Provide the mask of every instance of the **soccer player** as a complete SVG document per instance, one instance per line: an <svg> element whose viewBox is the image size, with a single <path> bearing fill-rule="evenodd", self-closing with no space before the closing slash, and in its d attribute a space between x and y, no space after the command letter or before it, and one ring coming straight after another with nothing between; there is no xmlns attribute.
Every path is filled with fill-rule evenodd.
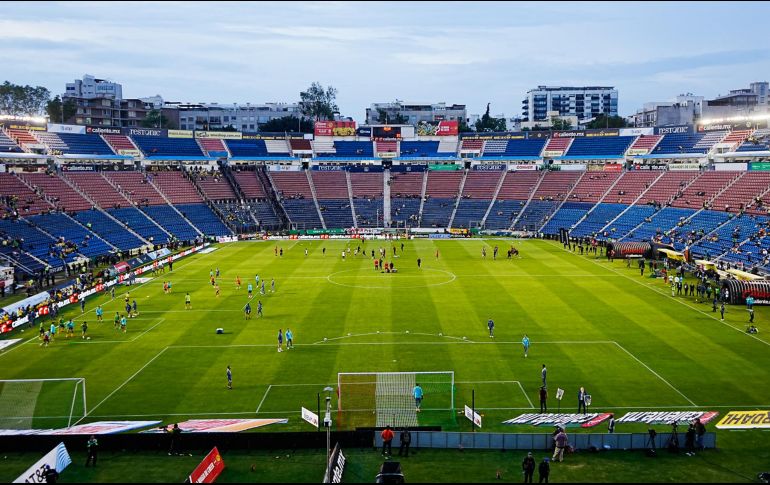
<svg viewBox="0 0 770 485"><path fill-rule="evenodd" d="M486 248L484 247L482 247L482 258L485 259L486 257Z"/></svg>
<svg viewBox="0 0 770 485"><path fill-rule="evenodd" d="M131 316L131 307L130 303L126 302L125 309L126 313L130 318Z"/></svg>
<svg viewBox="0 0 770 485"><path fill-rule="evenodd" d="M271 293L274 293L275 291L275 281L273 277L271 280Z"/></svg>
<svg viewBox="0 0 770 485"><path fill-rule="evenodd" d="M85 297L81 297L80 301L81 313L85 313Z"/></svg>
<svg viewBox="0 0 770 485"><path fill-rule="evenodd" d="M114 328L117 330L119 327L120 320L120 316L119 312L116 312L114 319Z"/></svg>
<svg viewBox="0 0 770 485"><path fill-rule="evenodd" d="M98 305L95 311L97 319L97 321L102 322L103 320L103 310L101 306L102 305Z"/></svg>
<svg viewBox="0 0 770 485"><path fill-rule="evenodd" d="M543 363L541 372L542 386L547 388L546 379L547 375L547 371L545 363L544 365Z"/></svg>
<svg viewBox="0 0 770 485"><path fill-rule="evenodd" d="M248 295L248 296L250 300L253 296L253 287L251 283L249 283L247 287Z"/></svg>
<svg viewBox="0 0 770 485"><path fill-rule="evenodd" d="M287 343L287 350L292 349L293 349L293 334L289 328L286 329L285 335Z"/></svg>
<svg viewBox="0 0 770 485"><path fill-rule="evenodd" d="M421 268L421 260L419 257L417 260L418 269Z"/></svg>
<svg viewBox="0 0 770 485"><path fill-rule="evenodd" d="M163 283L163 290L166 295L168 292L168 284L165 280Z"/></svg>
<svg viewBox="0 0 770 485"><path fill-rule="evenodd" d="M723 301L720 306L721 321L724 321L725 307L724 301Z"/></svg>
<svg viewBox="0 0 770 485"><path fill-rule="evenodd" d="M280 258L281 257L283 256L283 248L280 248L279 251Z"/></svg>
<svg viewBox="0 0 770 485"><path fill-rule="evenodd" d="M324 246L322 249L322 255L326 256L325 255L326 249Z"/></svg>
<svg viewBox="0 0 770 485"><path fill-rule="evenodd" d="M220 276L220 270L217 266L216 271L216 278L219 278Z"/></svg>
<svg viewBox="0 0 770 485"><path fill-rule="evenodd" d="M127 329L127 318L124 316L122 316L120 321L121 329L124 332L122 333L126 333Z"/></svg>
<svg viewBox="0 0 770 485"><path fill-rule="evenodd" d="M258 274L256 275L255 276L255 282L258 287L259 285L260 279Z"/></svg>
<svg viewBox="0 0 770 485"><path fill-rule="evenodd" d="M192 309L191 300L191 298L189 292L187 292L185 298L185 308L188 310Z"/></svg>
<svg viewBox="0 0 770 485"><path fill-rule="evenodd" d="M308 250L309 249L305 248L304 253L305 257L309 256L308 255Z"/></svg>
<svg viewBox="0 0 770 485"><path fill-rule="evenodd" d="M420 406L421 408L421 403L423 399L423 391L418 382L413 389L413 396L415 400L416 410L418 413L421 411Z"/></svg>
<svg viewBox="0 0 770 485"><path fill-rule="evenodd" d="M218 299L220 295L220 288L218 284L216 285L215 286L215 295Z"/></svg>
<svg viewBox="0 0 770 485"><path fill-rule="evenodd" d="M245 319L247 320L251 319L251 308L250 303L247 302L246 306L244 308Z"/></svg>
<svg viewBox="0 0 770 485"><path fill-rule="evenodd" d="M232 390L232 375L231 368L228 364L226 371L227 381L228 381L227 388L230 390Z"/></svg>
<svg viewBox="0 0 770 485"><path fill-rule="evenodd" d="M490 318L488 321L489 336L490 338L494 338L494 321Z"/></svg>
<svg viewBox="0 0 770 485"><path fill-rule="evenodd" d="M278 336L278 352L282 352L283 335L281 329L279 329Z"/></svg>
<svg viewBox="0 0 770 485"><path fill-rule="evenodd" d="M74 322L70 319L67 323L67 339L71 338L69 337L74 337Z"/></svg>
<svg viewBox="0 0 770 485"><path fill-rule="evenodd" d="M86 339L87 338L87 334L88 326L86 321L84 321L81 326L82 332L82 339Z"/></svg>
<svg viewBox="0 0 770 485"><path fill-rule="evenodd" d="M138 311L137 304L136 300L133 300L132 305L132 312L131 316L133 317L137 317L138 315Z"/></svg>
<svg viewBox="0 0 770 485"><path fill-rule="evenodd" d="M241 280L239 276L237 276L236 279L236 289L239 290L241 289Z"/></svg>
<svg viewBox="0 0 770 485"><path fill-rule="evenodd" d="M526 334L525 335L522 340L522 344L524 349L524 357L527 358L530 344L530 340Z"/></svg>
<svg viewBox="0 0 770 485"><path fill-rule="evenodd" d="M115 298L115 286L112 286L110 290L111 298L112 299L114 300Z"/></svg>
<svg viewBox="0 0 770 485"><path fill-rule="evenodd" d="M439 251L437 248L436 252L436 256L435 254L437 261L439 258Z"/></svg>
<svg viewBox="0 0 770 485"><path fill-rule="evenodd" d="M260 293L261 295L265 295L265 281L262 281L262 283L260 289Z"/></svg>
<svg viewBox="0 0 770 485"><path fill-rule="evenodd" d="M263 316L262 308L263 310L263 308L261 300L258 300L258 304L257 311L258 316L261 317Z"/></svg>
<svg viewBox="0 0 770 485"><path fill-rule="evenodd" d="M55 337L56 331L57 331L57 327L55 323L52 323L50 327L50 337L52 341Z"/></svg>

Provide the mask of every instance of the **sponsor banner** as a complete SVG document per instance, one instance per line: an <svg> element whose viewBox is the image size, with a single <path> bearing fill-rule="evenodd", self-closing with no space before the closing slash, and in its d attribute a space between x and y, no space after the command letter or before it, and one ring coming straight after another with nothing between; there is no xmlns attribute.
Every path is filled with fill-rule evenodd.
<svg viewBox="0 0 770 485"><path fill-rule="evenodd" d="M672 126L655 127L655 134L665 135L668 134L684 134L693 133L693 125L676 125Z"/></svg>
<svg viewBox="0 0 770 485"><path fill-rule="evenodd" d="M514 171L536 171L538 167L538 165L534 164L516 164L512 165L509 165L509 170Z"/></svg>
<svg viewBox="0 0 770 485"><path fill-rule="evenodd" d="M314 132L315 136L356 136L356 121L316 121L314 128Z"/></svg>
<svg viewBox="0 0 770 485"><path fill-rule="evenodd" d="M344 166L340 165L314 165L310 168L314 171L343 171L345 170Z"/></svg>
<svg viewBox="0 0 770 485"><path fill-rule="evenodd" d="M4 120L0 122L0 126L3 126L7 129L13 129L33 131L46 131L47 127L47 123L44 122L40 123L18 120Z"/></svg>
<svg viewBox="0 0 770 485"><path fill-rule="evenodd" d="M185 433L205 433L228 432L240 432L258 428L274 424L286 424L289 420L285 418L276 418L272 419L212 419L190 420L178 423L180 429ZM162 433L163 429L155 429L143 431L143 433Z"/></svg>
<svg viewBox="0 0 770 485"><path fill-rule="evenodd" d="M632 166L634 170L666 170L668 165L664 164L648 164L636 163Z"/></svg>
<svg viewBox="0 0 770 485"><path fill-rule="evenodd" d="M106 135L118 135L122 134L122 129L118 127L110 127L90 126L86 126L85 132L89 134Z"/></svg>
<svg viewBox="0 0 770 485"><path fill-rule="evenodd" d="M646 411L644 412L631 412L616 420L617 423L630 423L661 424L665 424L669 425L675 422L682 423L687 423L699 418L704 425L714 419L720 413L711 411L707 412L701 411L674 411L658 412Z"/></svg>
<svg viewBox="0 0 770 485"><path fill-rule="evenodd" d="M471 168L475 171L503 171L507 169L506 164L487 164L483 163L481 164L475 165Z"/></svg>
<svg viewBox="0 0 770 485"><path fill-rule="evenodd" d="M417 136L458 136L459 126L458 121L439 121L437 122L421 122L417 128Z"/></svg>
<svg viewBox="0 0 770 485"><path fill-rule="evenodd" d="M725 122L708 124L698 125L697 130L698 132L719 131L746 130L759 129L764 129L768 127L768 124L767 120L743 120L741 121Z"/></svg>
<svg viewBox="0 0 770 485"><path fill-rule="evenodd" d="M469 234L469 230L465 228L449 228L449 233L453 235L467 235Z"/></svg>
<svg viewBox="0 0 770 485"><path fill-rule="evenodd" d="M142 156L142 152L140 150L130 149L119 149L118 152L119 155L137 157Z"/></svg>
<svg viewBox="0 0 770 485"><path fill-rule="evenodd" d="M714 163L714 171L740 171L740 172L749 170L748 165L750 164L744 163Z"/></svg>
<svg viewBox="0 0 770 485"><path fill-rule="evenodd" d="M240 132L231 132L209 131L195 131L195 138L231 139L242 139L244 135Z"/></svg>
<svg viewBox="0 0 770 485"><path fill-rule="evenodd" d="M235 242L239 241L237 236L218 236L217 238L217 242L220 243L228 243ZM218 248L209 248L215 250ZM205 253L201 252L203 253L201 254L207 254Z"/></svg>
<svg viewBox="0 0 770 485"><path fill-rule="evenodd" d="M461 166L454 164L429 164L428 169L434 171L453 171L460 170Z"/></svg>
<svg viewBox="0 0 770 485"><path fill-rule="evenodd" d="M122 134L129 136L143 136L160 137L164 137L168 136L168 130L163 129L141 128L122 128Z"/></svg>
<svg viewBox="0 0 770 485"><path fill-rule="evenodd" d="M639 155L645 155L649 153L649 149L641 148L637 148L633 149L629 149L626 154L630 156Z"/></svg>
<svg viewBox="0 0 770 485"><path fill-rule="evenodd" d="M610 413L570 414L544 413L528 413L503 422L503 424L516 425L549 426L572 427L580 427L587 428L595 426L610 418Z"/></svg>
<svg viewBox="0 0 770 485"><path fill-rule="evenodd" d="M623 169L624 165L620 164L607 163L609 164L603 164L603 171L616 172L621 172Z"/></svg>
<svg viewBox="0 0 770 485"><path fill-rule="evenodd" d="M699 163L673 163L668 166L669 170L699 170L701 166Z"/></svg>
<svg viewBox="0 0 770 485"><path fill-rule="evenodd" d="M563 155L564 151L562 150L546 150L542 152L542 157L558 157Z"/></svg>
<svg viewBox="0 0 770 485"><path fill-rule="evenodd" d="M716 424L716 428L721 429L770 429L770 411L734 411L728 412L720 422Z"/></svg>
<svg viewBox="0 0 770 485"><path fill-rule="evenodd" d="M302 170L300 165L289 165L275 164L267 165L267 170L271 172L294 171L298 171Z"/></svg>
<svg viewBox="0 0 770 485"><path fill-rule="evenodd" d="M48 429L49 430L26 429L0 429L0 436L11 436L34 435L47 434L54 430Z"/></svg>
<svg viewBox="0 0 770 485"><path fill-rule="evenodd" d="M398 139L402 138L402 126L389 126L376 126L372 127L372 138L376 140L377 139Z"/></svg>
<svg viewBox="0 0 770 485"><path fill-rule="evenodd" d="M55 469L59 473L63 472L66 467L70 465L72 461L64 443L59 443L56 447L38 461L16 479L12 483L45 483L47 481L43 474L47 468Z"/></svg>
<svg viewBox="0 0 770 485"><path fill-rule="evenodd" d="M101 421L92 423L78 425L67 428L57 429L47 434L56 435L69 435L114 434L137 429L158 425L162 421Z"/></svg>
<svg viewBox="0 0 770 485"><path fill-rule="evenodd" d="M216 479L224 469L225 465L220 453L215 446L209 453L193 471L187 478L186 483L214 483Z"/></svg>
<svg viewBox="0 0 770 485"><path fill-rule="evenodd" d="M654 128L650 127L648 128L622 128L618 131L620 136L638 136L642 135L647 136L654 134Z"/></svg>
<svg viewBox="0 0 770 485"><path fill-rule="evenodd" d="M173 130L169 129L168 131L167 129L167 136L170 138L193 138L193 131L187 130Z"/></svg>
<svg viewBox="0 0 770 485"><path fill-rule="evenodd" d="M329 462L324 476L323 483L342 483L342 478L346 462L346 458L342 452L338 442L334 448L330 456Z"/></svg>
<svg viewBox="0 0 770 485"><path fill-rule="evenodd" d="M552 137L555 138L566 138L589 137L598 137L619 136L619 129L600 129L598 130L577 130L559 131L553 132Z"/></svg>
<svg viewBox="0 0 770 485"><path fill-rule="evenodd" d="M491 132L483 132L481 133L464 133L459 135L461 139L478 140L502 140L521 139L525 139L529 136L524 132L499 132L495 133ZM539 138L539 136L531 136L531 138ZM545 136L547 138L547 131Z"/></svg>
<svg viewBox="0 0 770 485"><path fill-rule="evenodd" d="M14 314L20 308L24 308L28 306L35 307L39 304L42 303L51 297L50 293L46 291L38 293L25 299L6 306L2 308L2 312L10 314Z"/></svg>
<svg viewBox="0 0 770 485"><path fill-rule="evenodd" d="M376 155L379 158L395 158L397 155L397 153L393 152L377 152Z"/></svg>
<svg viewBox="0 0 770 485"><path fill-rule="evenodd" d="M20 341L22 340L20 339L8 339L4 340L0 340L0 350L3 350L11 346Z"/></svg>
<svg viewBox="0 0 770 485"><path fill-rule="evenodd" d="M71 164L67 164L62 166L62 171L71 172L90 172L97 171L97 165Z"/></svg>
<svg viewBox="0 0 770 485"><path fill-rule="evenodd" d="M301 410L302 419L317 428L319 427L319 416L314 413L306 408L302 407Z"/></svg>
<svg viewBox="0 0 770 485"><path fill-rule="evenodd" d="M480 415L472 410L469 406L465 405L464 409L466 418L473 422L474 425L480 428L482 427L482 419Z"/></svg>
<svg viewBox="0 0 770 485"><path fill-rule="evenodd" d="M362 137L371 137L372 135L372 131L371 127L358 127L356 131L356 135Z"/></svg>
<svg viewBox="0 0 770 485"><path fill-rule="evenodd" d="M432 233L429 235L429 239L451 239L452 235L447 233Z"/></svg>
<svg viewBox="0 0 770 485"><path fill-rule="evenodd" d="M47 123L47 131L53 133L61 133L82 134L86 133L86 126L76 125L61 124Z"/></svg>
<svg viewBox="0 0 770 485"><path fill-rule="evenodd" d="M582 171L587 169L587 164L556 164L552 166L556 169L563 171Z"/></svg>
<svg viewBox="0 0 770 485"><path fill-rule="evenodd" d="M247 140L284 140L288 139L292 140L296 140L305 139L304 134L300 133L282 133L276 133L270 132L258 133L242 132L242 139Z"/></svg>
<svg viewBox="0 0 770 485"><path fill-rule="evenodd" d="M750 163L748 169L751 171L770 171L770 163L766 162L756 162L754 163Z"/></svg>

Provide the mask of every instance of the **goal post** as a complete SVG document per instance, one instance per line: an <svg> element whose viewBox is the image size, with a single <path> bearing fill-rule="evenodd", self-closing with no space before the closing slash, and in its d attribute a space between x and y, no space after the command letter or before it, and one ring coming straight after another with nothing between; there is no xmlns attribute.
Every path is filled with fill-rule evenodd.
<svg viewBox="0 0 770 485"><path fill-rule="evenodd" d="M20 379L0 380L0 429L45 429L67 427L87 415L86 386L86 378L52 378L48 379Z"/></svg>
<svg viewBox="0 0 770 485"><path fill-rule="evenodd" d="M338 413L342 424L348 426L370 426L383 427L387 425L394 427L414 427L422 423L436 425L453 423L455 419L455 383L453 371L438 371L436 372L384 372L338 373ZM418 383L424 394L419 413L413 395L414 388Z"/></svg>

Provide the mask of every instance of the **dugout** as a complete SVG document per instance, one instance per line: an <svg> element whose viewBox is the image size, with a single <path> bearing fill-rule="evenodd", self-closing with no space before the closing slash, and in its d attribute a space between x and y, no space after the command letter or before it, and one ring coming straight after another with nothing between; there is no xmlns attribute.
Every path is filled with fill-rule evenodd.
<svg viewBox="0 0 770 485"><path fill-rule="evenodd" d="M626 258L630 256L641 256L645 258L653 258L653 248L650 243L632 242L615 242L613 243L608 243L607 247L607 251L614 251L614 258Z"/></svg>
<svg viewBox="0 0 770 485"><path fill-rule="evenodd" d="M755 300L755 304L764 305L770 305L770 281L764 280L757 280L749 281L733 279L724 279L722 282L722 293L724 296L725 290L729 290L729 296L728 303L737 305L744 304L748 296L752 296Z"/></svg>

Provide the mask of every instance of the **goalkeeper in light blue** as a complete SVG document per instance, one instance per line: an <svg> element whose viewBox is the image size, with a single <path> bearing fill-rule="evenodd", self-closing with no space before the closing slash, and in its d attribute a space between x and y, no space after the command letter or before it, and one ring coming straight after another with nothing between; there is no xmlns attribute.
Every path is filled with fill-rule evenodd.
<svg viewBox="0 0 770 485"><path fill-rule="evenodd" d="M421 403L423 398L423 391L418 382L416 384L413 390L413 396L415 400L416 410L418 412L420 412Z"/></svg>

